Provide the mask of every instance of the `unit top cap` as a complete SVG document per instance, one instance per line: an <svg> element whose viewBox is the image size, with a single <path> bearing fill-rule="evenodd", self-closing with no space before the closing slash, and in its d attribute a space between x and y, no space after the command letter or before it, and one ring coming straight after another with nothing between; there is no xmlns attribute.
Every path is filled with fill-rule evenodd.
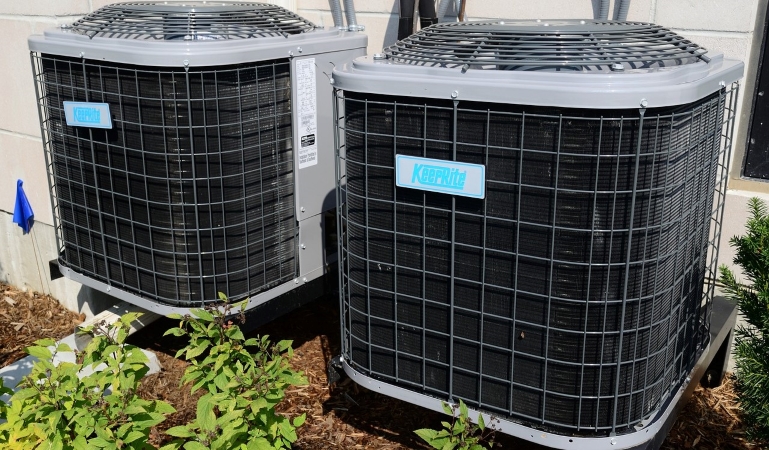
<svg viewBox="0 0 769 450"><path fill-rule="evenodd" d="M206 40L241 39L287 36L306 32L315 28L314 24L288 10L272 4L258 3L216 2L133 2L112 4L101 8L73 23L69 30L92 38L99 37L122 39L153 40L178 40L183 41Z"/></svg>
<svg viewBox="0 0 769 450"><path fill-rule="evenodd" d="M707 50L662 26L649 23L587 20L553 20L519 21L501 20L437 24L423 29L385 49L386 58L393 62L414 65L484 70L537 70L558 71L603 72L678 66L709 60Z"/></svg>

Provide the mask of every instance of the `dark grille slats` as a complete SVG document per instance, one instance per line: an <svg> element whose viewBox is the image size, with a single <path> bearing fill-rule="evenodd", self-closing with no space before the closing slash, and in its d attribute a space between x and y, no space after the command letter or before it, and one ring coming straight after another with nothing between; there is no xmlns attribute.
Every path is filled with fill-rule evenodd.
<svg viewBox="0 0 769 450"><path fill-rule="evenodd" d="M220 290L234 299L244 298L296 277L293 154L291 137L290 80L289 61L281 60L212 68L166 69L99 62L43 54L33 56L44 113L46 141L63 253L59 262L83 275L164 304L189 307L217 300ZM66 126L62 105L64 101L106 102L110 107L114 129L104 130Z"/></svg>
<svg viewBox="0 0 769 450"><path fill-rule="evenodd" d="M703 302L714 190L720 164L726 96L720 92L686 106L646 110L642 121L637 110L597 111L409 98L346 91L344 97L343 134L342 280L346 358L355 369L373 378L445 400L459 398L480 409L508 419L565 433L626 433L663 404L685 378L708 339ZM478 200L394 186L396 154L482 164L486 167L486 199Z"/></svg>

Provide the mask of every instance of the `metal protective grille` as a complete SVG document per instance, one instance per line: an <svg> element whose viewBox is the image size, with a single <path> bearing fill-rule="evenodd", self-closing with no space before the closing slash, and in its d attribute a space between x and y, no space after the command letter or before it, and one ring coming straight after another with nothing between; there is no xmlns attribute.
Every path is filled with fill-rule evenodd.
<svg viewBox="0 0 769 450"><path fill-rule="evenodd" d="M510 70L556 70L601 71L659 67L686 64L702 59L707 61L705 49L666 28L654 24L627 22L574 21L537 22L465 22L440 24L425 28L385 49L385 55L395 61L408 64L445 67L461 67L465 69Z"/></svg>
<svg viewBox="0 0 769 450"><path fill-rule="evenodd" d="M164 69L32 54L55 215L61 263L79 273L143 297L170 305L193 306L217 299L219 290L238 300L294 278L296 271L293 157L291 134L290 84L289 61L281 60L212 68ZM62 101L108 102L114 127L110 130L67 126Z"/></svg>
<svg viewBox="0 0 769 450"><path fill-rule="evenodd" d="M736 96L736 85L687 106L646 110L594 111L409 98L338 91L340 155L340 238L343 352L350 365L363 374L441 400L461 400L502 418L566 433L597 434L628 431L664 404L687 377L701 350L707 345L712 287L702 288L707 277L714 278ZM486 166L486 198L479 200L395 186L394 155L399 154L479 164Z"/></svg>
<svg viewBox="0 0 769 450"><path fill-rule="evenodd" d="M92 37L150 40L200 40L243 39L276 36L287 36L305 32L314 28L312 23L293 13L276 5L261 3L236 3L198 2L173 3L163 2L137 2L108 5L99 9L72 24L73 31Z"/></svg>

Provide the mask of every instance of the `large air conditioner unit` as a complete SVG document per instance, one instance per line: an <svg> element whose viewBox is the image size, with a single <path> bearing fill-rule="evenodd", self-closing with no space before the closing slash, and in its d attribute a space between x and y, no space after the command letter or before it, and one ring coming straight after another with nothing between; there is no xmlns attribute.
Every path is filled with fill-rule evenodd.
<svg viewBox="0 0 769 450"><path fill-rule="evenodd" d="M738 81L744 64L711 53L667 29L652 24L605 21L503 21L438 24L425 29L375 55L360 57L333 72L337 110L343 368L352 379L368 388L439 411L441 402L462 400L476 410L500 418L503 432L557 448L634 448L648 441L709 343L708 331L713 287L704 284L715 272Z"/></svg>
<svg viewBox="0 0 769 450"><path fill-rule="evenodd" d="M324 212L335 209L332 98L329 80L333 67L352 57L364 55L368 39L361 33L321 28L287 10L270 4L203 2L139 2L108 5L71 24L29 38L59 251L58 265L65 276L162 314L218 301L218 291L235 300L250 297L248 309L322 276L334 251L326 252Z"/></svg>

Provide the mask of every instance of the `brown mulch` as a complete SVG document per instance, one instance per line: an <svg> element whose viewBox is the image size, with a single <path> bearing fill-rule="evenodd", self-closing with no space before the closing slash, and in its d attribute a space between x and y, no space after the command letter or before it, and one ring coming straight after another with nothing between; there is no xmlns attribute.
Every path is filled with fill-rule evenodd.
<svg viewBox="0 0 769 450"><path fill-rule="evenodd" d="M84 320L85 316L74 313L65 309L52 296L30 291L23 291L0 281L0 368L26 356L24 348L31 345L37 340L45 338L52 338L59 339L73 333L75 326Z"/></svg>
<svg viewBox="0 0 769 450"><path fill-rule="evenodd" d="M338 310L335 299L327 297L317 300L248 334L269 334L272 340L293 339L295 351L292 366L308 375L309 385L291 388L279 410L292 417L306 412L308 421L298 430L299 438L294 448L305 450L348 449L428 449L412 431L424 427L438 428L444 416L365 389L347 379L330 388L326 382L326 362L339 352ZM698 388L671 431L661 449L745 450L762 448L745 441L732 381L728 379L722 386L714 389ZM51 297L35 293L24 293L0 282L0 367L24 355L22 349L37 339L45 337L63 337L71 332L80 317L64 310ZM189 422L194 418L197 395L190 395L188 389L179 387L179 380L186 366L185 362L174 359L172 354L185 343L173 337L160 338L165 330L176 325L174 321L162 318L131 338L133 343L155 351L164 369L159 373L147 376L139 393L146 398L160 398L174 405L178 411L151 433L151 443L157 445L168 440L163 431L168 428ZM525 449L521 444L497 433L501 448Z"/></svg>

